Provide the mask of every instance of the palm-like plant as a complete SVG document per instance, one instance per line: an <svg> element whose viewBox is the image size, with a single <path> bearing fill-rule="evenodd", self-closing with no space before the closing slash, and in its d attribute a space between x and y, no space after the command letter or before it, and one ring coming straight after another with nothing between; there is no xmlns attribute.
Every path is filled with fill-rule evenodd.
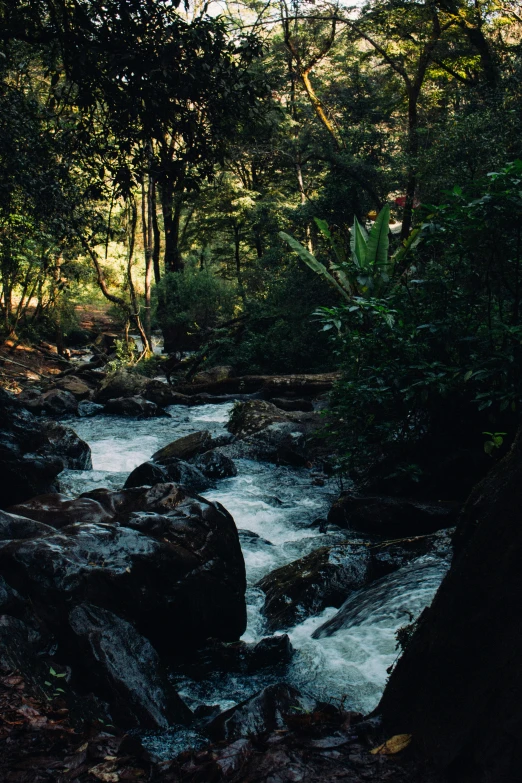
<svg viewBox="0 0 522 783"><path fill-rule="evenodd" d="M387 204L379 213L369 233L355 217L351 231L349 252L340 244L330 230L326 221L315 218L317 226L330 245L333 258L327 267L296 239L285 232L279 232L279 236L286 241L289 245L312 270L326 279L347 300L357 297L379 297L391 282L398 264L406 254L420 239L418 230L413 231L408 239L393 255L389 256L389 230L390 208Z"/></svg>

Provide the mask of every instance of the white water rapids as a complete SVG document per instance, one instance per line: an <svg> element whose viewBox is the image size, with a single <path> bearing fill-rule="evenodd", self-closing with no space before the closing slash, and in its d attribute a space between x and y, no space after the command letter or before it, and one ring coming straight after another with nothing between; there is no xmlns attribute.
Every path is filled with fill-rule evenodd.
<svg viewBox="0 0 522 783"><path fill-rule="evenodd" d="M283 677L287 681L314 697L338 703L342 700L347 708L367 713L377 705L387 679L387 670L397 657L396 630L416 617L430 603L447 568L447 563L439 558L426 556L350 597L350 622L330 635L312 639L313 632L338 612L334 607L325 609L320 616L310 618L288 632L296 652ZM253 532L261 538L241 534L248 581L248 628L243 638L247 641L256 641L267 635L262 617L263 593L253 585L265 574L322 546L341 542L346 539L342 532L321 534L311 524L317 517L325 517L337 489L335 483L324 487L313 486L309 471L242 459L237 459L238 476L217 482L217 488L203 494L209 499L221 502L233 516L239 529ZM197 430L208 429L215 435L222 433L232 404L194 407L171 406L168 410L172 417L138 421L120 417L101 416L66 422L92 447L93 471L65 471L60 478L62 490L72 496L100 487L119 489L132 469L149 458L156 450L179 437ZM217 674L204 682L180 681L178 685L181 694L192 707L205 703L228 707L248 697L261 688L282 678L280 672L267 671L256 674Z"/></svg>

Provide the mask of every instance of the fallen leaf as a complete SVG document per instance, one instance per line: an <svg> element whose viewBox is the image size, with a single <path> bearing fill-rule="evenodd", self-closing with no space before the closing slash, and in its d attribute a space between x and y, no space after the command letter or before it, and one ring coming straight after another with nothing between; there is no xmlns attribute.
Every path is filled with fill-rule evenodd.
<svg viewBox="0 0 522 783"><path fill-rule="evenodd" d="M392 737L384 743L370 751L371 754L378 755L393 755L398 753L405 749L411 742L412 738L412 734L399 734Z"/></svg>

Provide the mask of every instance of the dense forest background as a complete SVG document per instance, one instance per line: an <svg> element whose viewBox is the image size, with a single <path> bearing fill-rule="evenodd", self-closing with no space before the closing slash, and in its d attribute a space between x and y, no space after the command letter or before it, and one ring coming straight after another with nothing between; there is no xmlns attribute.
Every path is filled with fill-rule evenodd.
<svg viewBox="0 0 522 783"><path fill-rule="evenodd" d="M55 341L59 349L89 338L78 329L77 305L106 301L125 333L140 333L143 352L121 343L120 358L145 372L156 372L158 359L151 358L152 332L161 330L169 353L197 352L200 366L231 364L237 374L342 371L325 421L337 440L340 467L355 470L384 449L394 465L389 474L398 489L419 483L422 461L411 448L420 443L438 459L456 445L496 454L514 436L522 389L522 17L517 0L375 0L355 6L321 2L246 2L182 6L165 0L0 0L0 213L1 327L5 338Z"/></svg>

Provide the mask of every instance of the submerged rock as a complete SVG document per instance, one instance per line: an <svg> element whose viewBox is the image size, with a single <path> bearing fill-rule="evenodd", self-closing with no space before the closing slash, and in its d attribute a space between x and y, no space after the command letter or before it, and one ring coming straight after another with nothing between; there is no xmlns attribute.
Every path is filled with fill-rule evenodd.
<svg viewBox="0 0 522 783"><path fill-rule="evenodd" d="M0 507L4 508L32 497L56 489L56 477L64 468L86 470L92 467L90 447L70 429L52 421L41 421L25 410L19 402L5 391L0 390Z"/></svg>
<svg viewBox="0 0 522 783"><path fill-rule="evenodd" d="M101 695L109 702L113 718L121 727L166 728L173 723L181 724L191 722L192 713L169 684L158 655L148 640L139 634L132 625L107 610L88 604L79 604L69 614L69 624L78 641L79 659L84 689L92 689Z"/></svg>
<svg viewBox="0 0 522 783"><path fill-rule="evenodd" d="M266 598L263 612L267 620L267 627L271 630L290 628L308 617L319 613L328 606L340 606L350 593L366 584L370 577L371 555L366 547L341 544L333 547L323 547L300 559L273 571L258 582L257 586L265 592Z"/></svg>

